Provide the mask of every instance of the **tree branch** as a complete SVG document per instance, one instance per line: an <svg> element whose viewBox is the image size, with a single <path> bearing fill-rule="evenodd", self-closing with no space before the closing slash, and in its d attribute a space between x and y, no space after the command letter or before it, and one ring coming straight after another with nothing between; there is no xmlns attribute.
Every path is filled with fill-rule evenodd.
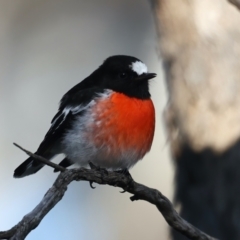
<svg viewBox="0 0 240 240"><path fill-rule="evenodd" d="M38 226L41 221L50 210L61 200L65 193L69 184L73 181L85 181L94 182L100 184L106 184L111 186L123 188L123 190L134 195L130 198L132 201L139 200L144 200L156 206L170 226L184 235L193 240L218 240L207 235L196 228L180 217L173 207L171 203L162 193L155 189L149 188L136 182L127 174L116 172L110 172L92 165L92 169L79 168L70 170L64 169L59 175L51 188L47 192L40 203L29 213L23 217L23 219L16 225L8 231L0 232L0 239L21 240L25 238L30 232ZM37 156L15 144L17 146L29 155L37 160L41 161L54 168L58 169L59 166L55 164L49 164L49 161L41 157Z"/></svg>

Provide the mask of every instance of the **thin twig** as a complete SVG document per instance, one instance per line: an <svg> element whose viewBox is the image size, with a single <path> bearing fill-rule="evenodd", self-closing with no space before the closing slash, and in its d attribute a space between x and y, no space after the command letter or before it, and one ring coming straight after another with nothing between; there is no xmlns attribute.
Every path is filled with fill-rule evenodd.
<svg viewBox="0 0 240 240"><path fill-rule="evenodd" d="M4 232L0 232L0 239L21 240L25 238L32 230L38 226L41 221L50 210L61 200L65 193L69 184L73 181L85 181L94 182L100 184L106 184L111 186L123 188L123 190L134 195L130 198L132 201L139 200L144 200L155 205L162 214L169 225L190 239L195 240L218 240L209 236L196 228L180 217L169 200L160 192L158 190L149 188L134 181L131 176L123 173L115 172L109 172L104 169L99 168L92 165L93 169L87 169L83 168L67 170L59 174L59 175L51 188L47 192L40 203L29 213L23 217L23 219L15 226L9 230ZM35 155L17 145L21 149L29 155L38 160L43 162L41 157ZM44 163L48 160L44 159Z"/></svg>
<svg viewBox="0 0 240 240"><path fill-rule="evenodd" d="M38 155L34 154L27 150L22 147L16 143L13 143L14 145L23 151L29 156L49 166L62 172L66 170L65 168L54 163Z"/></svg>

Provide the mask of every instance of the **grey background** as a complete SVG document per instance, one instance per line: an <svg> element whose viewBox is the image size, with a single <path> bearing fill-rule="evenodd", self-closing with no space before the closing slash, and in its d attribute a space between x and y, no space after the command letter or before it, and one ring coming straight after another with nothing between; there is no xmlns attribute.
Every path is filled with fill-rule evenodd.
<svg viewBox="0 0 240 240"><path fill-rule="evenodd" d="M101 64L104 59L111 55L118 54L128 54L139 58L146 63L150 71L158 73L158 77L151 82L151 89L152 97L156 110L156 129L152 151L130 171L135 180L151 187L159 189L168 197L172 198L172 164L169 158L169 151L162 121L162 112L166 102L166 96L161 63L156 51L157 44L154 23L148 1L132 1L123 0L112 1L40 0L0 0L0 110L1 114L0 123L0 230L6 230L15 224L40 201L47 190L52 184L57 175L52 173L52 169L46 167L36 175L21 179L13 179L12 175L15 168L26 158L25 154L13 146L11 142L16 142L30 150L35 151L50 125L51 120L57 109L58 103L62 95L70 88L88 75ZM99 186L94 190L90 189L89 184L84 182L71 184L63 199L45 218L36 230L26 238L30 240L51 239L60 239L120 240L134 239L143 240L168 239L167 225L163 218L154 206L144 202L131 202L127 193L119 194L120 189L104 186Z"/></svg>

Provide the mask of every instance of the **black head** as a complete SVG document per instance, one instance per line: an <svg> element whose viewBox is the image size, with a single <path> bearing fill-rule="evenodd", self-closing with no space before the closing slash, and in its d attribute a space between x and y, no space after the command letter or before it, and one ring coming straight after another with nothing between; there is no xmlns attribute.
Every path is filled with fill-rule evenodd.
<svg viewBox="0 0 240 240"><path fill-rule="evenodd" d="M134 57L121 55L118 55L107 58L104 62L93 74L95 79L98 78L98 82L100 86L106 88L111 89L118 92L123 93L131 97L134 97L144 99L150 98L149 87L148 80L155 77L157 75L154 73L148 73L147 66L143 62L138 59Z"/></svg>

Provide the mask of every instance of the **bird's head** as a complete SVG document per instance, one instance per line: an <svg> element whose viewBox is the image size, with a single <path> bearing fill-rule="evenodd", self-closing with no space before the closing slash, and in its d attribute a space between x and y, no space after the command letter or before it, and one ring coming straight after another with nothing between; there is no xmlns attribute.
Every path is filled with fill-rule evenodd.
<svg viewBox="0 0 240 240"><path fill-rule="evenodd" d="M134 57L121 55L118 55L107 58L95 73L98 77L99 85L105 88L111 89L118 92L125 94L131 97L141 98L142 99L146 99L150 98L149 87L148 80L156 77L156 73L149 73L146 65L140 60Z"/></svg>

